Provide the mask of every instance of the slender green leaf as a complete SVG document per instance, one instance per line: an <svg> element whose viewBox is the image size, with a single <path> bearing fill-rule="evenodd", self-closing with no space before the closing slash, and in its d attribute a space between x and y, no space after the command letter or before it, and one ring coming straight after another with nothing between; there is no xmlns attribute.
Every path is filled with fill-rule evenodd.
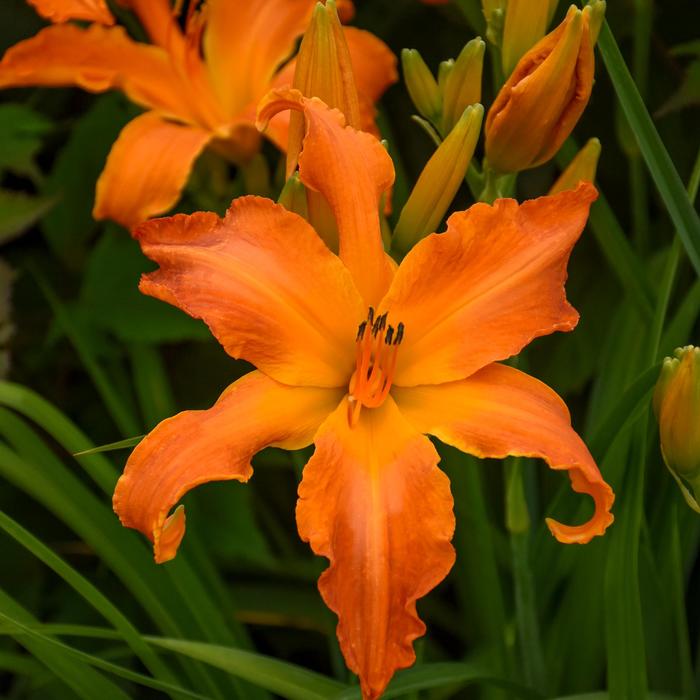
<svg viewBox="0 0 700 700"><path fill-rule="evenodd" d="M623 57L608 24L604 21L598 41L598 46L625 115L637 139L647 166L685 248L696 273L700 275L700 218L690 202L678 173L658 133L628 70Z"/></svg>
<svg viewBox="0 0 700 700"><path fill-rule="evenodd" d="M258 654L233 648L184 640L148 637L149 642L160 648L166 649L204 662L280 695L289 700L321 700L335 696L343 689L343 685L326 677L294 665Z"/></svg>
<svg viewBox="0 0 700 700"><path fill-rule="evenodd" d="M123 639L156 677L170 682L174 680L172 673L144 641L139 633L125 616L99 591L92 584L24 528L6 514L0 511L0 527L61 577L69 585L73 588L108 621L112 623Z"/></svg>

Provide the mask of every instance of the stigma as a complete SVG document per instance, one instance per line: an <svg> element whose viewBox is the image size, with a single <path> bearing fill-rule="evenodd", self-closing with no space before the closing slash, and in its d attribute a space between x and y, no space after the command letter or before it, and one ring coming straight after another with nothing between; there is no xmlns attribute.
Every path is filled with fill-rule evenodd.
<svg viewBox="0 0 700 700"><path fill-rule="evenodd" d="M351 427L357 423L362 407L373 408L381 406L389 394L395 372L398 350L404 336L404 324L400 322L395 327L387 323L388 313L376 316L373 308L369 307L368 316L358 327L356 339L356 367L350 381L348 403L348 422Z"/></svg>

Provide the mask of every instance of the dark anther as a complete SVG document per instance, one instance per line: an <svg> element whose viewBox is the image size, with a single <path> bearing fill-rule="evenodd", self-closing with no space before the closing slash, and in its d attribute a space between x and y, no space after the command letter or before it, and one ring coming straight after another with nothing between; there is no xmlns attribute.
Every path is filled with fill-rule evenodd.
<svg viewBox="0 0 700 700"><path fill-rule="evenodd" d="M368 322L364 321L359 324L357 333L356 342L359 342L364 336L365 331L367 326L367 323Z"/></svg>
<svg viewBox="0 0 700 700"><path fill-rule="evenodd" d="M401 321L397 327L396 335L393 341L393 344L396 345L400 344L402 341L404 333L404 325Z"/></svg>
<svg viewBox="0 0 700 700"><path fill-rule="evenodd" d="M389 325L385 336L385 342L387 345L391 345L394 333L394 329L393 326Z"/></svg>
<svg viewBox="0 0 700 700"><path fill-rule="evenodd" d="M370 306L368 311L367 322L371 327L374 322L375 312L374 308Z"/></svg>

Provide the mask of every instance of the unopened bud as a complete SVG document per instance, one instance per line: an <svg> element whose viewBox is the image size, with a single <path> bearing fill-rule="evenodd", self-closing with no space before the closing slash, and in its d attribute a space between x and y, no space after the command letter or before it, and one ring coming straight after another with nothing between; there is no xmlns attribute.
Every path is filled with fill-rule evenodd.
<svg viewBox="0 0 700 700"><path fill-rule="evenodd" d="M540 40L545 34L558 0L508 0L505 15L502 44L502 64L504 76L508 76L522 56Z"/></svg>
<svg viewBox="0 0 700 700"><path fill-rule="evenodd" d="M478 104L467 107L458 122L427 163L401 212L394 233L393 246L398 252L405 253L423 237L435 230L442 219L464 178L479 136L483 115L483 107Z"/></svg>
<svg viewBox="0 0 700 700"><path fill-rule="evenodd" d="M594 182L599 158L601 151L600 141L596 138L591 138L568 165L551 188L548 194L553 195L569 189L574 189L580 181Z"/></svg>
<svg viewBox="0 0 700 700"><path fill-rule="evenodd" d="M655 389L653 404L658 423L662 455L668 468L678 483L688 504L695 510L700 512L700 507L697 501L700 485L700 349L691 345L675 350L674 357L668 357L664 360L660 376ZM691 486L689 490L685 482Z"/></svg>
<svg viewBox="0 0 700 700"><path fill-rule="evenodd" d="M594 58L589 26L590 7L585 7L583 11L571 6L564 21L523 56L497 96L487 116L485 149L489 166L497 173L516 172L537 166L549 160L557 152L576 124L590 98L594 74Z"/></svg>
<svg viewBox="0 0 700 700"><path fill-rule="evenodd" d="M418 51L414 49L403 49L401 56L405 84L414 105L420 114L433 123L437 123L441 110L441 99L438 84Z"/></svg>
<svg viewBox="0 0 700 700"><path fill-rule="evenodd" d="M360 110L358 96L353 74L350 54L338 15L335 0L328 0L325 4L318 2L313 11L311 20L302 40L298 54L293 86L307 97L318 97L329 106L340 109L345 116L347 123L355 128L360 128ZM302 112L293 111L290 116L289 141L287 156L287 175L290 176L296 166L304 135L304 121Z"/></svg>
<svg viewBox="0 0 700 700"><path fill-rule="evenodd" d="M468 106L481 102L481 90L483 63L485 44L481 38L475 38L466 44L443 79L442 96L442 115L441 132L443 136L447 136Z"/></svg>

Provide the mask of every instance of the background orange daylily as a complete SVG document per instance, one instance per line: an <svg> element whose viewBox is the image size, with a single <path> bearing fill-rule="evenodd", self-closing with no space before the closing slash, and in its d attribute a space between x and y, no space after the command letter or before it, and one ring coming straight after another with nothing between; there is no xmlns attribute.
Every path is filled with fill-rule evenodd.
<svg viewBox="0 0 700 700"><path fill-rule="evenodd" d="M149 110L126 125L115 143L97 185L94 217L113 219L128 227L171 208L177 201L198 155L208 145L240 164L259 149L259 135L254 126L256 105L271 87L292 84L294 60L288 61L308 22L316 0L249 0L245 2L209 0L195 11L196 2L189 3L183 32L169 0L119 0L137 15L152 43L146 44L132 40L121 26L109 26L114 20L101 0L34 0L36 9L55 24L9 49L0 63L0 88L35 85L52 86L76 85L94 93L117 88L139 105ZM395 57L381 41L369 32L349 27L345 31L360 97L366 108L362 112L370 129L374 118L373 104L397 77ZM288 118L280 117L272 125L267 135L282 149L286 149ZM344 17L352 15L352 4L346 1L338 7ZM64 22L70 19L92 20L87 28Z"/></svg>
<svg viewBox="0 0 700 700"><path fill-rule="evenodd" d="M395 177L390 157L373 136L345 126L341 113L291 90L272 93L259 113L264 122L287 108L305 112L306 134L299 164L301 181L327 198L341 235L339 256L334 255L304 219L261 197L235 199L224 220L209 212L157 220L140 225L135 232L145 254L161 267L141 279L141 290L204 320L229 354L249 361L258 368L230 386L209 411L186 411L159 424L132 453L114 494L114 507L124 525L141 530L153 543L157 562L173 558L185 531L184 508L172 509L189 489L208 480L249 480L252 456L268 445L296 450L313 442L316 450L304 469L296 515L300 536L331 563L318 582L325 601L339 617L337 634L348 666L360 676L364 699L378 699L395 671L415 661L412 641L426 631L416 612L416 602L444 578L454 563L452 497L447 477L436 467L440 458L425 433L476 456L501 458L509 454L541 457L555 470L568 470L574 490L593 497L595 513L584 525L571 526L548 520L551 531L562 542L587 542L610 525L613 495L579 436L572 430L566 405L547 385L499 361L518 353L532 338L576 326L578 315L566 300L563 287L569 254L583 228L596 191L591 184L519 205L513 200L498 200L494 206L480 204L449 217L446 233L429 235L414 248L398 268L382 250L378 202Z"/></svg>

